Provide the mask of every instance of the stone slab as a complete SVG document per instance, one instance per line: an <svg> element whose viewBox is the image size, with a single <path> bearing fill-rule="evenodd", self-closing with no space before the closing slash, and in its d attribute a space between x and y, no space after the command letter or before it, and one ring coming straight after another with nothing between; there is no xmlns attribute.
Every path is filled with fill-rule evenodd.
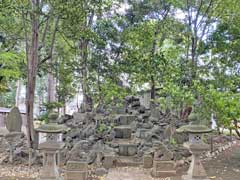
<svg viewBox="0 0 240 180"><path fill-rule="evenodd" d="M114 128L115 134L115 138L126 139L130 139L131 137L132 131L131 127L127 126L118 126Z"/></svg>
<svg viewBox="0 0 240 180"><path fill-rule="evenodd" d="M135 144L119 144L119 155L122 156L132 156L136 154L137 154L137 145Z"/></svg>
<svg viewBox="0 0 240 180"><path fill-rule="evenodd" d="M155 161L154 159L153 164L153 166L152 173L151 173L153 177L165 177L176 176L175 162L173 161Z"/></svg>
<svg viewBox="0 0 240 180"><path fill-rule="evenodd" d="M84 171L66 171L65 178L64 180L87 180L88 174L88 172Z"/></svg>
<svg viewBox="0 0 240 180"><path fill-rule="evenodd" d="M88 166L87 162L70 161L68 161L67 164L66 168L67 168L65 175L65 180L86 180L88 176Z"/></svg>

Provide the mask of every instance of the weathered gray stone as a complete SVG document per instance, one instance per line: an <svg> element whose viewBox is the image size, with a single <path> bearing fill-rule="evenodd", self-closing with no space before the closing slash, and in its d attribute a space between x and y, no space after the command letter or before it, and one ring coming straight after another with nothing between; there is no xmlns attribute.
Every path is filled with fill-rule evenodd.
<svg viewBox="0 0 240 180"><path fill-rule="evenodd" d="M65 178L65 180L86 180L88 176L88 164L85 162L69 161L67 163L67 168Z"/></svg>
<svg viewBox="0 0 240 180"><path fill-rule="evenodd" d="M173 160L173 154L164 144L160 142L156 142L156 144L154 144L154 151L155 149L154 156L154 160L158 160L165 161Z"/></svg>
<svg viewBox="0 0 240 180"><path fill-rule="evenodd" d="M147 155L144 155L143 158L143 167L146 168L152 168L153 164L153 158L151 154Z"/></svg>
<svg viewBox="0 0 240 180"><path fill-rule="evenodd" d="M143 139L141 138L146 138L146 133L148 130L149 129L145 129L141 128L142 129L137 129L136 135L137 137Z"/></svg>
<svg viewBox="0 0 240 180"><path fill-rule="evenodd" d="M151 111L151 117L155 118L159 120L161 116L159 109L155 108L152 108Z"/></svg>
<svg viewBox="0 0 240 180"><path fill-rule="evenodd" d="M24 134L21 132L11 132L7 134L6 133L5 138L9 146L10 153L9 156L9 162L12 163L13 163L14 155L14 151L18 145L18 147L22 145L24 144L22 144L23 142L23 138ZM20 142L20 145L19 144Z"/></svg>
<svg viewBox="0 0 240 180"><path fill-rule="evenodd" d="M109 155L107 154L104 155L103 163L103 167L107 169L113 168L115 159L115 156L110 154Z"/></svg>
<svg viewBox="0 0 240 180"><path fill-rule="evenodd" d="M120 144L119 145L119 155L126 156L132 156L136 154L137 154L137 146L136 144L122 143Z"/></svg>
<svg viewBox="0 0 240 180"><path fill-rule="evenodd" d="M114 128L115 134L115 138L128 139L132 138L131 137L132 131L131 127L127 126L118 126Z"/></svg>
<svg viewBox="0 0 240 180"><path fill-rule="evenodd" d="M175 176L176 174L176 166L174 161L164 161L154 160L153 163L152 176L155 177L168 177Z"/></svg>
<svg viewBox="0 0 240 180"><path fill-rule="evenodd" d="M12 108L6 119L6 126L10 133L11 132L21 132L22 124L22 119L19 109L17 107L13 107L15 108Z"/></svg>
<svg viewBox="0 0 240 180"><path fill-rule="evenodd" d="M133 115L123 114L119 115L117 115L115 119L115 123L118 125L129 125L130 124L137 119L137 117Z"/></svg>
<svg viewBox="0 0 240 180"><path fill-rule="evenodd" d="M64 145L63 143L51 142L44 142L39 145L39 149L43 151L44 154L43 167L40 174L39 179L42 180L59 180L61 179L56 162L56 153L64 147Z"/></svg>
<svg viewBox="0 0 240 180"><path fill-rule="evenodd" d="M102 176L108 173L108 171L104 168L97 168L95 172L96 175L98 176Z"/></svg>

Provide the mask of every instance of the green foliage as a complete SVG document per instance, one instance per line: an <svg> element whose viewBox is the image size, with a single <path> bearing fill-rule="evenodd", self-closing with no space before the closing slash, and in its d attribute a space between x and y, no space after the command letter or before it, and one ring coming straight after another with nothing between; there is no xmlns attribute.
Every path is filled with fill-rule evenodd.
<svg viewBox="0 0 240 180"><path fill-rule="evenodd" d="M46 108L48 112L50 112L55 109L58 108L62 107L64 105L60 102L51 102L49 103L45 103L44 105Z"/></svg>
<svg viewBox="0 0 240 180"><path fill-rule="evenodd" d="M231 126L231 121L240 119L239 87L240 79L239 73L240 53L239 49L240 17L239 10L240 6L238 0L213 0L209 7L209 1L201 1L156 0L128 1L125 11L119 12L124 8L121 1L106 0L98 1L70 0L66 1L42 1L42 8L38 10L40 14L39 35L39 59L37 85L36 84L37 94L43 103L46 101L46 87L45 83L47 74L51 71L56 80L57 92L57 102L49 104L44 104L48 110L61 107L72 100L76 93L81 90L94 100L95 106L104 104L109 106L121 104L122 100L126 95L135 93L139 90L159 87L157 91L159 97L153 100L159 102L162 109L169 110L178 116L184 108L191 106L202 122L208 123L213 113L216 117L218 125ZM9 106L14 103L15 88L13 84L21 77L25 81L26 59L26 41L30 45L31 24L30 1L13 1L7 0L0 4L0 105ZM57 18L59 21L54 42L52 38ZM48 56L51 49L53 50L51 62L43 61ZM100 131L104 131L105 127L100 127ZM194 20L198 15L198 21ZM193 26L197 21L197 27ZM191 14L192 18L188 18Z"/></svg>

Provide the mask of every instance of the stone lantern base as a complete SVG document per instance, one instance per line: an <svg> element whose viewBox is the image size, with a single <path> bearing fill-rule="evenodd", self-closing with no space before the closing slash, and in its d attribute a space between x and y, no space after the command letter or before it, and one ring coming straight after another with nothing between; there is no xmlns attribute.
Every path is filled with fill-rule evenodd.
<svg viewBox="0 0 240 180"><path fill-rule="evenodd" d="M43 165L43 167L40 173L40 175L38 179L36 180L62 180L62 179L59 173L58 168L56 164L56 155L58 151L64 147L64 144L62 143L46 142L39 145L40 150L42 150L44 154Z"/></svg>
<svg viewBox="0 0 240 180"><path fill-rule="evenodd" d="M210 180L210 179L206 177L207 178L194 178L189 175L183 175L181 179L182 180Z"/></svg>
<svg viewBox="0 0 240 180"><path fill-rule="evenodd" d="M206 172L201 162L200 157L201 153L204 151L209 149L209 145L202 143L197 144L193 144L185 143L184 146L188 148L189 148L192 153L192 161L188 170L188 174L182 176L182 180L208 180Z"/></svg>

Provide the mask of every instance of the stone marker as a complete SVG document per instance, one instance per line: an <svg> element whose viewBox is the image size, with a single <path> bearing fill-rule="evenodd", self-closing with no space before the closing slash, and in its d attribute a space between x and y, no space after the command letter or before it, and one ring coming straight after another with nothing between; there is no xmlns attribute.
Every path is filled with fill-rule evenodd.
<svg viewBox="0 0 240 180"><path fill-rule="evenodd" d="M144 155L143 160L143 167L146 168L152 168L153 164L153 158L151 154L147 155Z"/></svg>
<svg viewBox="0 0 240 180"><path fill-rule="evenodd" d="M72 161L68 161L67 164L67 168L65 178L65 180L86 180L88 176L88 166L87 162Z"/></svg>
<svg viewBox="0 0 240 180"><path fill-rule="evenodd" d="M19 109L17 107L13 107L15 108L12 108L6 119L6 126L9 132L21 132L22 124L22 119Z"/></svg>

